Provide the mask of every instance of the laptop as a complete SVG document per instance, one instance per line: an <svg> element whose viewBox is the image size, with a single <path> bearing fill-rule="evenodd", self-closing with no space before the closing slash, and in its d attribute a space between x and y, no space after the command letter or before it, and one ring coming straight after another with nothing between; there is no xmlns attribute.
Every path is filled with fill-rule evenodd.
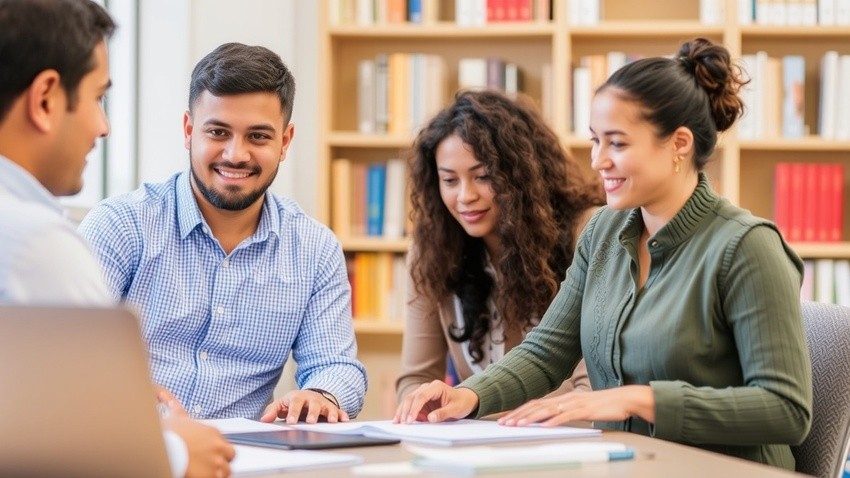
<svg viewBox="0 0 850 478"><path fill-rule="evenodd" d="M172 477L150 379L147 357L137 319L130 311L120 308L80 308L0 306L0 476L139 477Z"/></svg>

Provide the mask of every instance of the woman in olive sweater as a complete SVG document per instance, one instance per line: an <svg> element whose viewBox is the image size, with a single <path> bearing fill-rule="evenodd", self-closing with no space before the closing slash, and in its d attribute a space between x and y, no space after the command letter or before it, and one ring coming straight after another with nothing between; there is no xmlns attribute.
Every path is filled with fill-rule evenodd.
<svg viewBox="0 0 850 478"><path fill-rule="evenodd" d="M799 295L803 265L772 224L736 207L714 193L702 170L715 147L717 132L727 130L740 115L743 106L737 94L743 82L726 49L699 38L683 45L675 57L642 59L618 70L597 90L591 112L592 166L602 177L609 205L594 215L583 232L566 278L540 324L523 342L492 367L453 389L437 382L421 386L400 405L394 420L400 422L479 416L518 407L499 420L504 425L558 424L573 420L591 420L601 427L626 430L687 444L793 470L795 463L789 447L805 439L811 423L811 368L802 325ZM579 342L586 361L593 392L538 399L558 384L579 360Z"/></svg>

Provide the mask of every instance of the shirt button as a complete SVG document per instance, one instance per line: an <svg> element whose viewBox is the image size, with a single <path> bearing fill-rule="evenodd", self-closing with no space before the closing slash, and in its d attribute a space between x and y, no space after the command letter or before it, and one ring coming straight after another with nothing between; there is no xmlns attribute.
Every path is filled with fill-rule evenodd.
<svg viewBox="0 0 850 478"><path fill-rule="evenodd" d="M653 247L657 247L658 246L658 242L657 240L653 240L650 245Z"/></svg>
<svg viewBox="0 0 850 478"><path fill-rule="evenodd" d="M224 308L220 306L216 308L216 314L221 315L225 314L224 313Z"/></svg>
<svg viewBox="0 0 850 478"><path fill-rule="evenodd" d="M230 260L227 259L223 260L222 265L223 268L228 268L229 266L229 261Z"/></svg>
<svg viewBox="0 0 850 478"><path fill-rule="evenodd" d="M200 413L202 409L200 405L195 405L192 410L196 414L200 414Z"/></svg>
<svg viewBox="0 0 850 478"><path fill-rule="evenodd" d="M208 358L208 353L205 351L201 351L199 355L201 359L206 361Z"/></svg>

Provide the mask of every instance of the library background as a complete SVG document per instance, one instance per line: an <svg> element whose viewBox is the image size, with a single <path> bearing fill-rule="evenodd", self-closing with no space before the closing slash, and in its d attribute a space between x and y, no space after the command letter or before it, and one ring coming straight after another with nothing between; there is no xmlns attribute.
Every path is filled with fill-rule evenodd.
<svg viewBox="0 0 850 478"><path fill-rule="evenodd" d="M418 127L461 88L485 87L526 93L535 99L566 147L590 173L588 121L592 91L613 71L624 63L643 56L672 54L683 41L700 35L725 45L743 64L752 80L743 93L747 111L737 128L724 134L707 172L716 190L756 215L773 219L807 265L802 299L850 304L850 245L848 232L845 166L850 162L850 5L850 0L695 0L634 2L629 0L329 0L319 12L320 58L319 215L339 237L348 258L353 292L353 313L361 357L370 372L370 388L363 417L386 418L394 408L394 382L398 369L404 314L404 255L408 247L403 155Z"/></svg>

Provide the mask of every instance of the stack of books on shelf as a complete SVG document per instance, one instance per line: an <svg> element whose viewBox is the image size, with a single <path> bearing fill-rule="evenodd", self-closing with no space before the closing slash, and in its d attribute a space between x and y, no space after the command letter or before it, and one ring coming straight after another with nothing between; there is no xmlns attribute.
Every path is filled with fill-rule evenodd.
<svg viewBox="0 0 850 478"><path fill-rule="evenodd" d="M508 62L496 57L486 58L463 58L458 61L458 89L495 89L509 94L514 94L522 90L522 72L515 63Z"/></svg>
<svg viewBox="0 0 850 478"><path fill-rule="evenodd" d="M427 120L441 108L447 90L444 58L438 55L397 53L377 55L375 59L362 60L358 64L358 129L360 133L369 134L375 133L384 134L388 133L406 135L416 132Z"/></svg>
<svg viewBox="0 0 850 478"><path fill-rule="evenodd" d="M402 321L404 316L407 278L404 256L387 252L360 252L347 254L347 262L349 281L352 288L352 316L357 320L396 321Z"/></svg>
<svg viewBox="0 0 850 478"><path fill-rule="evenodd" d="M333 215L331 219L331 226L337 236L344 240L353 237L368 236L386 239L399 239L403 237L407 226L407 166L403 159L391 159L385 162L356 162L346 158L337 158L332 161L332 200Z"/></svg>

